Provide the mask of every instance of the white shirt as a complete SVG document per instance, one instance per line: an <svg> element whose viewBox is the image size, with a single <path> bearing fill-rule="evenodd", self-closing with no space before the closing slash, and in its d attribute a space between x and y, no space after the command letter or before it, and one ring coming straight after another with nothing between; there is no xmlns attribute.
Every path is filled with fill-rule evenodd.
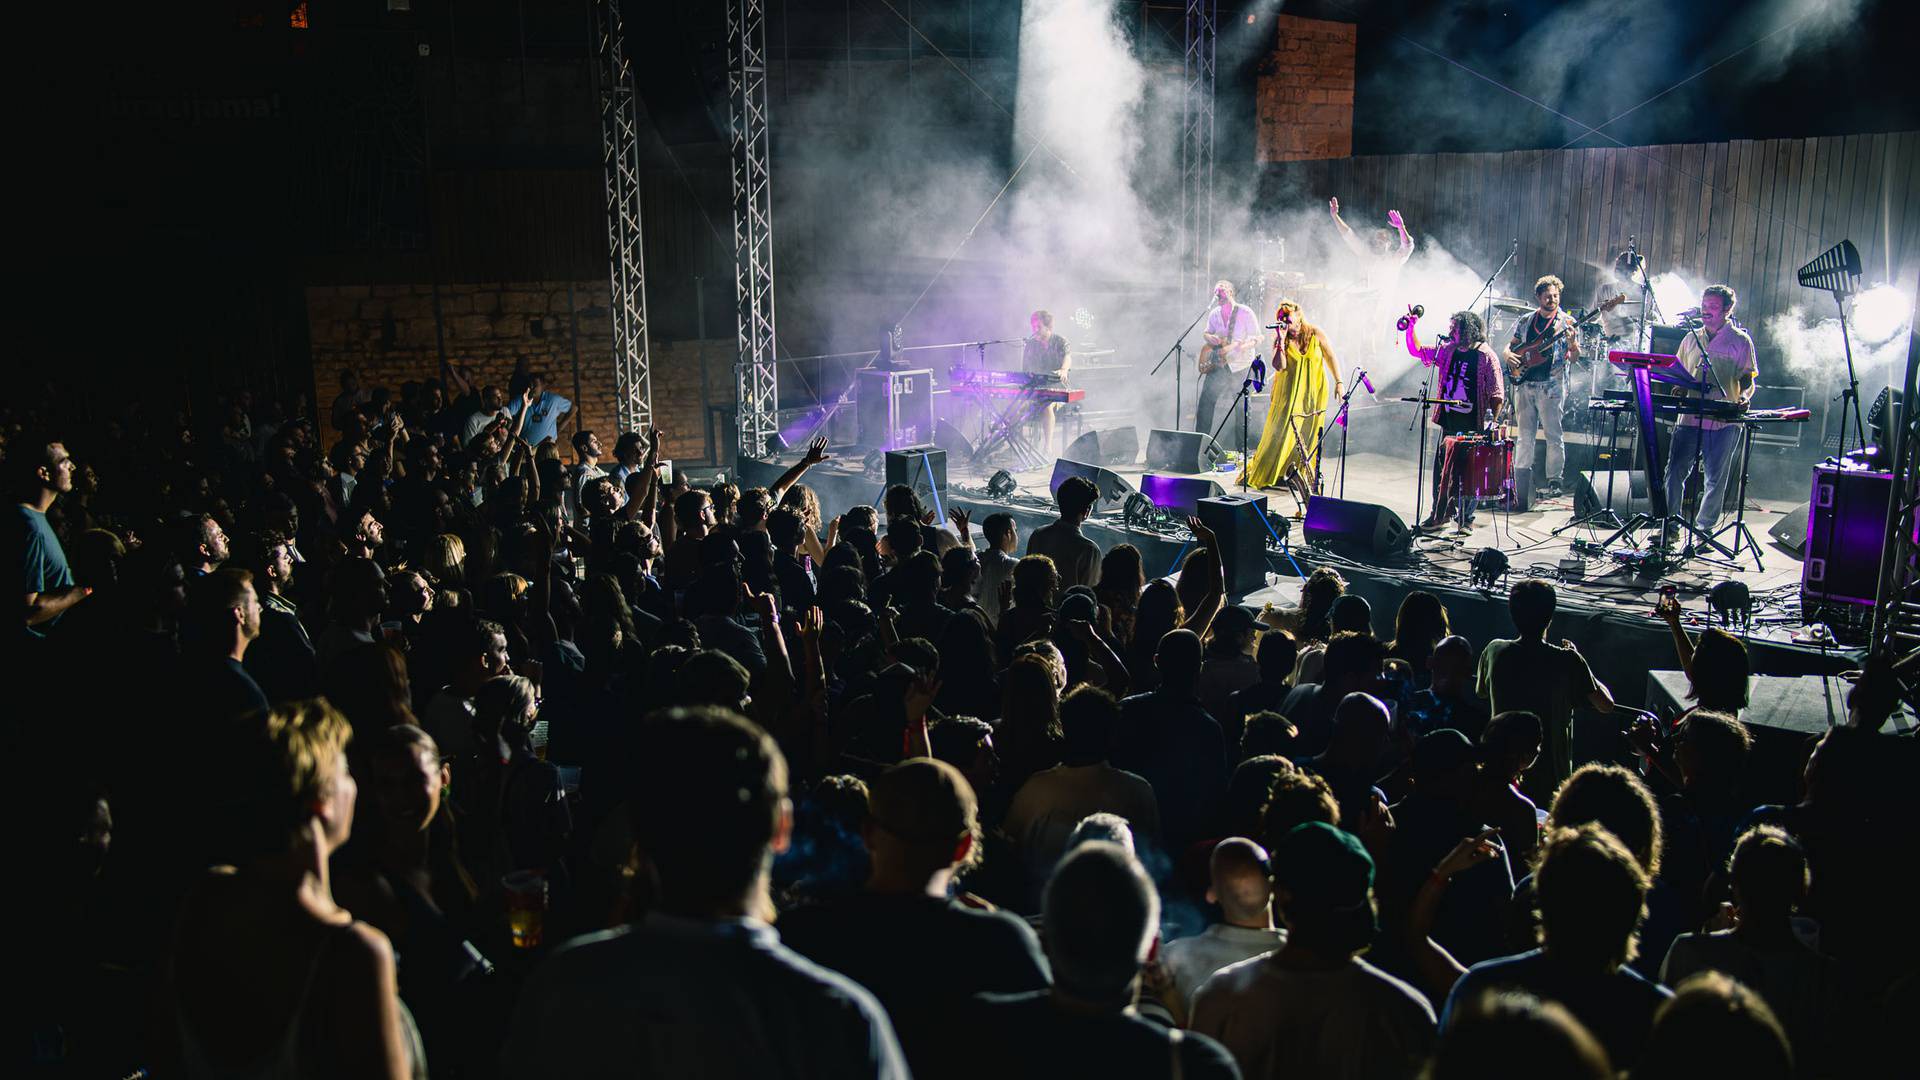
<svg viewBox="0 0 1920 1080"><path fill-rule="evenodd" d="M1085 766L1060 765L1035 774L1020 787L1012 801L1001 829L1018 844L1032 884L1045 883L1073 830L1084 817L1097 812L1111 812L1126 818L1137 836L1143 840L1157 840L1161 830L1156 796L1150 784L1138 775L1102 763Z"/></svg>
<svg viewBox="0 0 1920 1080"><path fill-rule="evenodd" d="M1162 960L1180 996L1190 1009L1199 987L1218 971L1239 962L1265 955L1285 944L1287 935L1284 929L1243 927L1225 923L1211 925L1201 934L1167 942L1162 951Z"/></svg>
<svg viewBox="0 0 1920 1080"><path fill-rule="evenodd" d="M1742 377L1757 374L1754 341L1745 331L1729 322L1710 337L1704 327L1691 331L1683 338L1676 355L1690 377L1712 384L1705 396L1708 400L1738 401L1743 390ZM1689 426L1697 424L1709 432L1732 426L1733 422L1683 415L1676 423ZM1711 379L1706 374L1707 362L1711 364ZM1701 346L1703 339L1707 342L1704 355Z"/></svg>
<svg viewBox="0 0 1920 1080"><path fill-rule="evenodd" d="M1436 1017L1430 1004L1415 988L1356 957L1341 967L1325 971L1283 969L1270 955L1233 964L1211 977L1195 995L1190 1028L1224 1043L1236 1059L1246 1080L1289 1080L1300 1077L1352 1080L1414 1076L1425 1060L1436 1038Z"/></svg>
<svg viewBox="0 0 1920 1080"><path fill-rule="evenodd" d="M1229 342L1235 343L1258 339L1261 331L1256 314L1245 304L1235 303L1230 312L1224 309L1216 302L1210 313L1206 332L1216 335ZM1238 353L1224 352L1222 357L1228 361L1228 370L1237 373L1243 371L1250 365L1255 349L1246 349Z"/></svg>
<svg viewBox="0 0 1920 1080"><path fill-rule="evenodd" d="M993 547L989 547L980 553L981 574L977 587L977 599L981 606L996 623L1002 614L1000 599L1000 583L1010 579L1018 559L1012 555Z"/></svg>

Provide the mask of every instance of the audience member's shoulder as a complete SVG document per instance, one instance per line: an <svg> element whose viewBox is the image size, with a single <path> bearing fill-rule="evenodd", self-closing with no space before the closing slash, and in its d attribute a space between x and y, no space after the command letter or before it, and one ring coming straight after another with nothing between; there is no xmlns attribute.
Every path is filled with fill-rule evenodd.
<svg viewBox="0 0 1920 1080"><path fill-rule="evenodd" d="M1421 1013L1431 1022L1435 1017L1434 1011L1427 997L1412 985L1356 956L1352 963L1365 977L1367 984L1373 987L1381 1000Z"/></svg>

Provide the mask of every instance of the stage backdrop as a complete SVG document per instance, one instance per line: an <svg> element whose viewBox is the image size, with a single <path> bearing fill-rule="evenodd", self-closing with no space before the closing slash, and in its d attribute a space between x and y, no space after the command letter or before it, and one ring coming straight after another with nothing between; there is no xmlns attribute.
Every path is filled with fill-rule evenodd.
<svg viewBox="0 0 1920 1080"><path fill-rule="evenodd" d="M1911 290L1920 271L1920 131L1818 138L1641 147L1353 157L1274 164L1265 167L1261 183L1264 205L1290 204L1305 196L1334 197L1370 213L1399 208L1417 234L1429 235L1469 263L1490 273L1518 237L1519 253L1503 284L1522 295L1535 277L1552 272L1565 279L1570 303L1585 306L1614 255L1635 235L1653 273L1673 271L1699 283L1730 283L1741 297L1739 316L1757 333L1762 352L1781 346L1759 333L1769 317L1798 305L1817 318L1835 313L1828 297L1798 286L1796 268L1844 238L1853 240L1864 260L1863 285L1885 280ZM1819 378L1807 378L1809 405L1825 398Z"/></svg>

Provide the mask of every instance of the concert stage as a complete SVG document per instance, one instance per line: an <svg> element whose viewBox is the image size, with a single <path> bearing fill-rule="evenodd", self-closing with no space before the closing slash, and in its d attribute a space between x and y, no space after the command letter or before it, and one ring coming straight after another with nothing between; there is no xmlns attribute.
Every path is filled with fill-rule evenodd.
<svg viewBox="0 0 1920 1080"><path fill-rule="evenodd" d="M1561 600L1552 637L1576 640L1598 674L1625 705L1643 705L1650 671L1676 667L1669 631L1651 615L1662 585L1674 585L1687 608L1696 634L1710 623L1705 591L1729 578L1746 584L1753 600L1753 624L1734 631L1747 640L1756 674L1789 676L1836 673L1859 665L1855 650L1796 644L1801 560L1767 539L1768 529L1797 503L1749 497L1746 522L1761 544L1762 569L1756 571L1752 554L1743 547L1738 564L1699 558L1658 578L1642 578L1610 559L1586 558L1582 576L1562 578L1560 560L1574 556L1574 539L1601 540L1607 534L1584 528L1551 535L1574 516L1572 495L1540 502L1529 512L1506 514L1483 509L1470 536L1419 538L1394 558L1361 561L1306 543L1299 520L1293 520L1285 549L1268 541L1267 587L1235 598L1243 604L1289 606L1297 602L1302 576L1321 566L1334 566L1372 607L1376 633L1390 638L1394 613L1406 592L1423 588L1443 598L1455 630L1479 644L1514 632L1505 612L1505 589L1524 575L1554 580ZM952 457L941 509L967 508L976 531L988 513L1011 512L1023 538L1054 519L1047 471L1015 472L1016 492L1004 500L986 495L986 475L975 475L961 460ZM1383 505L1409 523L1414 513L1415 466L1411 456L1355 452L1347 458L1345 499ZM1191 544L1185 526L1157 529L1127 525L1117 509L1096 515L1084 530L1104 550L1125 541L1141 548L1149 576L1173 573ZM877 502L885 483L837 459L806 474L825 508ZM1500 549L1510 561L1509 575L1491 591L1470 584L1470 561L1487 546ZM1614 721L1592 718L1594 724L1586 754L1593 757L1618 757ZM749 462L743 480L764 483L787 465ZM1291 517L1297 507L1285 492L1267 492L1270 510ZM1137 489L1146 469L1126 465L1110 471ZM1327 489L1338 495L1337 460L1329 460ZM1234 473L1205 474L1230 492Z"/></svg>

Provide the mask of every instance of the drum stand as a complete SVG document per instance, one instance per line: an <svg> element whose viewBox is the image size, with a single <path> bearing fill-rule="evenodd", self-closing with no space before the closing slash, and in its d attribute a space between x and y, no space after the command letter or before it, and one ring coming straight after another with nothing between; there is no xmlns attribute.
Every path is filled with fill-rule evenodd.
<svg viewBox="0 0 1920 1080"><path fill-rule="evenodd" d="M1734 534L1730 551L1736 559L1743 546L1752 556L1757 572L1765 572L1760 547L1744 522L1747 485L1754 425L1742 420L1742 445L1740 455L1740 471L1737 489L1736 514L1734 520L1711 535L1715 539L1730 531Z"/></svg>

